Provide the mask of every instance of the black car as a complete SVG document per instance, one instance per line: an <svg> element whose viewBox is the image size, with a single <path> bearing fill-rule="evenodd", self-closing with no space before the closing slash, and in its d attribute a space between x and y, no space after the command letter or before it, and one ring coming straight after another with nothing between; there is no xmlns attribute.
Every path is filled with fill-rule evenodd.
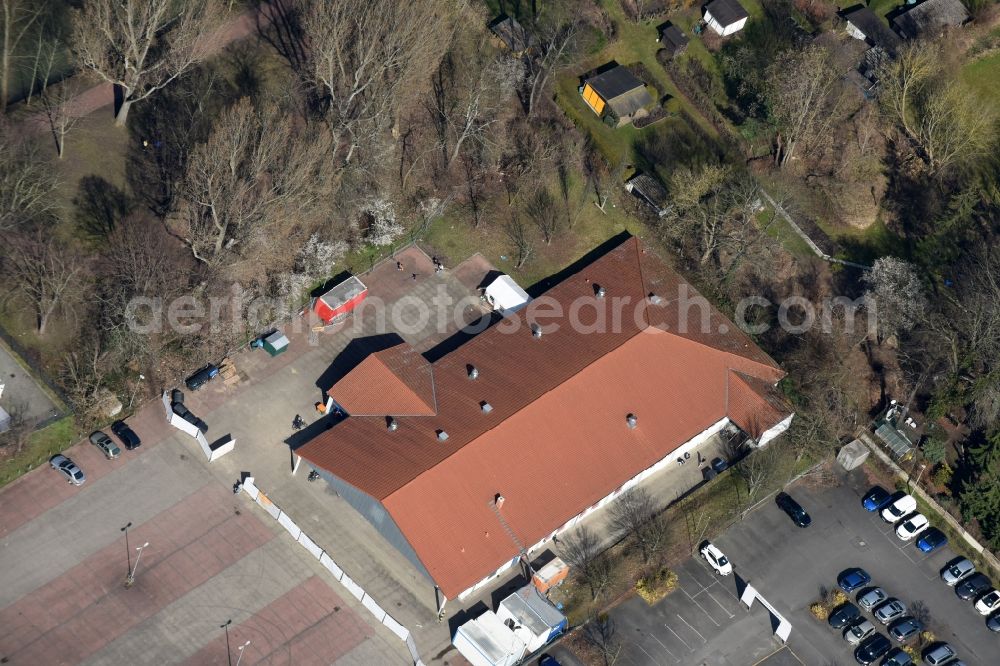
<svg viewBox="0 0 1000 666"><path fill-rule="evenodd" d="M711 461L710 466L717 474L722 472L728 469L729 465L728 461L720 457L716 457Z"/></svg>
<svg viewBox="0 0 1000 666"><path fill-rule="evenodd" d="M958 597L964 600L972 600L984 592L992 588L992 582L988 577L978 572L965 579L955 587L955 591Z"/></svg>
<svg viewBox="0 0 1000 666"><path fill-rule="evenodd" d="M111 430L120 440L127 450L133 450L141 445L141 440L135 432L123 421L115 421L111 426Z"/></svg>
<svg viewBox="0 0 1000 666"><path fill-rule="evenodd" d="M831 613L828 619L828 624L835 629L842 629L852 625L861 618L860 610L852 603L846 602Z"/></svg>
<svg viewBox="0 0 1000 666"><path fill-rule="evenodd" d="M876 633L863 641L855 650L854 655L857 662L865 666L872 664L887 653L892 647L890 641L882 634Z"/></svg>
<svg viewBox="0 0 1000 666"><path fill-rule="evenodd" d="M185 384L189 390L193 391L197 390L210 380L218 375L220 371L218 367L210 364L201 369L185 380Z"/></svg>
<svg viewBox="0 0 1000 666"><path fill-rule="evenodd" d="M778 494L775 501L778 507L782 509L793 521L797 525L804 528L811 524L811 517L791 496L783 492Z"/></svg>

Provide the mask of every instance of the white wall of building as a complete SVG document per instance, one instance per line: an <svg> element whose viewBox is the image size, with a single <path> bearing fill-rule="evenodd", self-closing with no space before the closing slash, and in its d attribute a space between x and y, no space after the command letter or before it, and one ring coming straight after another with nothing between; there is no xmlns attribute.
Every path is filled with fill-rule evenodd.
<svg viewBox="0 0 1000 666"><path fill-rule="evenodd" d="M736 22L727 26L723 26L720 22L713 17L710 12L706 11L704 18L711 29L721 36L728 36L742 30L746 23L747 18L743 18Z"/></svg>
<svg viewBox="0 0 1000 666"><path fill-rule="evenodd" d="M760 437L757 444L758 448L764 446L770 441L785 431L789 428L795 414L791 414L783 420L763 433Z"/></svg>

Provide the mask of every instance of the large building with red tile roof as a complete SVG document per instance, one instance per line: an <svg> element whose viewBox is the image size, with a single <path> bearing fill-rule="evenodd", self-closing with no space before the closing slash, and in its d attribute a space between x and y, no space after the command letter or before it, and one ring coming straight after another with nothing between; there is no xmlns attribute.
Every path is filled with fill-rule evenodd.
<svg viewBox="0 0 1000 666"><path fill-rule="evenodd" d="M422 572L432 580L444 598L462 598L504 572L590 512L733 424L762 445L787 428L793 415L774 388L784 373L763 351L636 238L629 237L540 296L432 363L403 343L369 356L330 389L330 395L348 417L296 450Z"/></svg>

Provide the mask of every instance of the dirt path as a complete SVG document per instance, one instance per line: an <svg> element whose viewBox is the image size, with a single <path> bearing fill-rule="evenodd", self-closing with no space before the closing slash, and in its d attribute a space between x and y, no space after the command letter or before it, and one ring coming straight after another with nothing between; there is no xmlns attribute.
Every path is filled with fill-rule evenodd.
<svg viewBox="0 0 1000 666"><path fill-rule="evenodd" d="M270 23L271 13L267 4L262 4L259 9L250 9L236 17L227 20L213 32L204 37L208 45L208 56L216 55L230 44L255 34L258 28L258 12L260 25L265 26ZM114 102L114 86L106 82L101 82L81 92L71 101L69 114L74 118L84 117ZM28 133L37 135L50 130L48 119L44 111L27 117L23 122L23 127Z"/></svg>

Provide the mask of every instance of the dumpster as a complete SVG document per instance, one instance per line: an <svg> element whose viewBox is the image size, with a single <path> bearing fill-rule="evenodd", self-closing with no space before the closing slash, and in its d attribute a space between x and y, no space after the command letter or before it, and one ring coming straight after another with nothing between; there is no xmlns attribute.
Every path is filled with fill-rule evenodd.
<svg viewBox="0 0 1000 666"><path fill-rule="evenodd" d="M273 357L278 355L286 351L290 342L287 337L279 331L275 332L265 337L263 341L263 348Z"/></svg>

